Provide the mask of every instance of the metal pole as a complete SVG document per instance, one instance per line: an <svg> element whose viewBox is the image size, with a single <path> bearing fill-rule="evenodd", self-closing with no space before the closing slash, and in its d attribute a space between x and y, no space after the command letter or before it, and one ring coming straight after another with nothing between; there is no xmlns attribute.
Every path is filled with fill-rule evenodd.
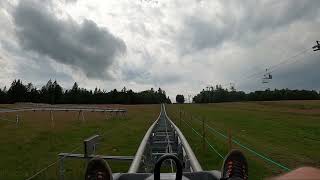
<svg viewBox="0 0 320 180"><path fill-rule="evenodd" d="M60 180L64 180L64 162L62 157L59 162L59 166Z"/></svg>

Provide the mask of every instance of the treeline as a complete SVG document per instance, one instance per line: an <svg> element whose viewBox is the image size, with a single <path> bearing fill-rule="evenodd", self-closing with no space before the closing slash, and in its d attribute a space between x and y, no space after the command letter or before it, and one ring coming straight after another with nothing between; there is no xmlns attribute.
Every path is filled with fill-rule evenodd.
<svg viewBox="0 0 320 180"><path fill-rule="evenodd" d="M265 101L288 100L315 100L320 99L320 95L319 92L312 90L298 90L282 89L280 90L276 89L272 90L268 89L264 91L258 91L247 93L240 91L236 91L236 89L232 87L230 90L222 88L219 84L215 88L213 87L203 90L193 98L193 102L198 103L213 103L224 102L247 101Z"/></svg>
<svg viewBox="0 0 320 180"><path fill-rule="evenodd" d="M3 89L0 89L0 103L30 102L35 103L62 104L128 104L150 104L167 103L171 103L170 99L166 96L166 92L160 88L156 91L153 89L140 92L134 92L130 89L128 91L125 87L120 91L115 89L109 92L96 88L92 91L84 88L80 88L76 82L73 85L71 89L64 90L58 83L57 81L52 82L50 79L41 89L37 89L32 83L23 84L21 80L14 80L9 88L4 87Z"/></svg>

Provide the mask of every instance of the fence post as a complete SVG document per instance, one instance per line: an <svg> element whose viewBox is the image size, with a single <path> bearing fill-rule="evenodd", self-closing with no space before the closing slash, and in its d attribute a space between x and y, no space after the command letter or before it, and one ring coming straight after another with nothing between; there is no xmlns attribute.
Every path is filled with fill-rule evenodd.
<svg viewBox="0 0 320 180"><path fill-rule="evenodd" d="M16 118L16 126L18 126L19 122L19 115L17 113Z"/></svg>
<svg viewBox="0 0 320 180"><path fill-rule="evenodd" d="M105 119L108 120L108 117L106 111L104 111Z"/></svg>
<svg viewBox="0 0 320 180"><path fill-rule="evenodd" d="M53 114L52 109L50 112L51 124L52 128L56 127L55 126Z"/></svg>
<svg viewBox="0 0 320 180"><path fill-rule="evenodd" d="M85 120L84 115L82 109L81 111L82 121L85 122Z"/></svg>
<svg viewBox="0 0 320 180"><path fill-rule="evenodd" d="M77 117L78 121L80 121L80 117L81 111L79 109L78 118Z"/></svg>

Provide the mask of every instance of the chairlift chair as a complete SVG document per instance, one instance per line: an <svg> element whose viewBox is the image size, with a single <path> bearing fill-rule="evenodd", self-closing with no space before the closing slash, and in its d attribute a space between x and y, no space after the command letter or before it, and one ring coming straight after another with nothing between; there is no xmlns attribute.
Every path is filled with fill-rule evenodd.
<svg viewBox="0 0 320 180"><path fill-rule="evenodd" d="M265 83L263 84L268 83L270 82L270 80L274 77L270 74L272 73L268 71L270 70L266 69L266 73L265 73L263 78L262 79L262 83Z"/></svg>

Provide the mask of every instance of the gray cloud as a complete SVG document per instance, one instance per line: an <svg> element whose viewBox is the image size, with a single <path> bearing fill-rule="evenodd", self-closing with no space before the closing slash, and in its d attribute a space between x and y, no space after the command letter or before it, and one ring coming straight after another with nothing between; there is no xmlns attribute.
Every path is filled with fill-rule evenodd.
<svg viewBox="0 0 320 180"><path fill-rule="evenodd" d="M47 7L39 2L30 1L26 2L22 0L18 5L13 15L16 28L17 36L23 48L30 50L49 57L60 63L66 64L74 68L82 70L88 77L97 79L110 78L110 74L108 72L108 68L110 68L117 56L126 52L126 46L123 40L113 35L105 28L98 27L96 23L90 20L84 20L80 25L69 17L67 20L58 19L49 6Z"/></svg>
<svg viewBox="0 0 320 180"><path fill-rule="evenodd" d="M160 73L156 73L149 70L145 67L134 67L130 66L122 69L122 73L124 80L128 81L129 82L135 82L141 84L151 84L157 86L159 86L165 84L174 84L178 82L183 79L179 76L179 75L173 72Z"/></svg>
<svg viewBox="0 0 320 180"><path fill-rule="evenodd" d="M66 3L74 3L78 1L79 0L65 0Z"/></svg>
<svg viewBox="0 0 320 180"><path fill-rule="evenodd" d="M183 54L205 49L210 48L217 48L222 46L227 41L234 41L242 46L255 45L259 39L262 40L267 34L275 32L282 28L299 21L310 21L311 19L315 20L318 16L320 12L320 1L316 0L296 1L287 0L277 1L268 1L266 2L249 0L247 1L221 1L222 9L223 9L222 13L217 13L214 17L210 14L206 16L205 12L194 11L194 13L185 17L182 30L178 39L178 44L182 53Z"/></svg>
<svg viewBox="0 0 320 180"><path fill-rule="evenodd" d="M130 63L126 63L121 66L121 72L122 78L126 81L131 82L135 82L141 84L150 84L158 86L161 84L170 84L175 83L182 79L180 77L177 72L172 72L169 67L166 66L162 67L158 66L164 64L154 64L159 61L157 56L150 53L147 49L143 49L142 51L136 52L134 53L138 53L140 56L136 57L145 60L143 63L144 64L134 65ZM153 69L153 67L156 67L161 69Z"/></svg>
<svg viewBox="0 0 320 180"><path fill-rule="evenodd" d="M228 34L230 34L230 29L227 29L227 27L218 27L217 25L209 23L199 17L192 16L185 19L185 28L181 34L179 41L180 41L179 46L182 50L183 53L193 52L194 51L203 49L213 47L213 48L219 46L223 41L227 39Z"/></svg>
<svg viewBox="0 0 320 180"><path fill-rule="evenodd" d="M66 88L70 88L73 84L74 80L70 75L64 72L58 72L51 66L53 65L46 63L48 62L41 61L39 60L37 64L32 64L32 61L24 61L20 63L19 64L17 68L17 73L15 77L15 78L19 78L25 80L23 81L32 82L39 87L46 83L49 79L57 80L62 85ZM36 83L33 79L37 79Z"/></svg>
<svg viewBox="0 0 320 180"><path fill-rule="evenodd" d="M14 68L12 72L8 72L6 73L12 75L8 77L11 81L14 79L21 79L27 82L32 82L36 85L42 85L50 79L55 79L59 81L64 85L71 86L74 81L70 75L66 72L58 71L54 68L52 64L57 64L54 62L49 62L52 61L48 57L44 57L31 52L26 52L21 49L18 45L10 41L6 40L0 40L1 48L7 52L8 56L9 57L3 58L5 60L14 58L15 62ZM9 70L10 71L10 67L3 66L5 70ZM0 58L0 66L1 64L1 60ZM37 81L34 82L35 78Z"/></svg>

